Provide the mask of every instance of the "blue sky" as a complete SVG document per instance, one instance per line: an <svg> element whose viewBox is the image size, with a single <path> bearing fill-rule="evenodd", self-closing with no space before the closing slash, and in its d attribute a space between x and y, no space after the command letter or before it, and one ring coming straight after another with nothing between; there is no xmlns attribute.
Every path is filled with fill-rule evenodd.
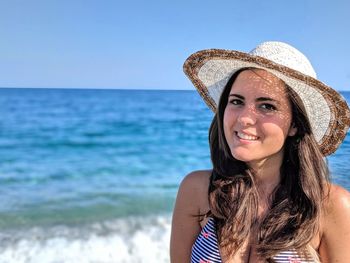
<svg viewBox="0 0 350 263"><path fill-rule="evenodd" d="M43 1L31 0L0 0L0 87L51 87L74 88L126 88L149 89L194 89L181 70L183 62L193 52L208 48L222 48L249 51L262 41L273 40L284 41L296 47L309 57L318 75L319 79L338 90L350 90L350 68L348 64L350 57L350 1L344 0L327 1L323 0L267 1L256 0L252 1L207 1L203 0L153 1L110 1L47 0Z"/></svg>

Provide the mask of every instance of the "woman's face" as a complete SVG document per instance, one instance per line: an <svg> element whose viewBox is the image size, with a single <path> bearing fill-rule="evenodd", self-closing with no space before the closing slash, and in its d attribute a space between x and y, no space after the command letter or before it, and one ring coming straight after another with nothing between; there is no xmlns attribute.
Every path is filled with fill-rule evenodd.
<svg viewBox="0 0 350 263"><path fill-rule="evenodd" d="M224 122L224 134L232 155L236 159L252 164L267 160L282 162L283 154L283 147L286 137L295 135L297 129L291 126L292 120L291 105L287 97L285 84L279 79L270 73L266 71L258 69L254 70L246 70L240 73L233 84L230 91L227 104L224 113L223 124Z"/></svg>

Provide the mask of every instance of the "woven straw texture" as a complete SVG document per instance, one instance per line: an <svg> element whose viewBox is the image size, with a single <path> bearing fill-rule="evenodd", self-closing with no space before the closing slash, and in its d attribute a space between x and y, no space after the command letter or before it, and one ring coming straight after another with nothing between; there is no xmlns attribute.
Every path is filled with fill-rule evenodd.
<svg viewBox="0 0 350 263"><path fill-rule="evenodd" d="M284 43L278 42L265 42L250 52L249 54L237 51L216 49L203 50L193 54L184 62L184 71L197 89L199 93L210 108L215 112L220 98L221 93L227 82L234 72L242 68L251 67L264 69L281 79L295 91L301 99L305 107L313 133L324 156L334 153L345 137L350 125L350 113L349 108L344 98L337 92L328 86L316 79L316 74L310 63L304 55L294 48Z"/></svg>

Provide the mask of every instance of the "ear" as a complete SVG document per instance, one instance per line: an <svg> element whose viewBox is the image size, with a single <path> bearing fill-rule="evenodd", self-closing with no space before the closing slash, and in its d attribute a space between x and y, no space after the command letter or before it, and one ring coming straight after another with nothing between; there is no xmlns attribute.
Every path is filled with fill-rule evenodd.
<svg viewBox="0 0 350 263"><path fill-rule="evenodd" d="M296 135L297 131L297 126L296 128L294 123L292 123L290 127L288 132L288 136L292 136Z"/></svg>

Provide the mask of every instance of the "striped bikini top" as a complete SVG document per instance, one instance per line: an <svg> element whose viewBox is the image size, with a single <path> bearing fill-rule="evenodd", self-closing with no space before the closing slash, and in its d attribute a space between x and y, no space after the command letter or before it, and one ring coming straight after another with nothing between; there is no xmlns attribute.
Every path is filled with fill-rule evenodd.
<svg viewBox="0 0 350 263"><path fill-rule="evenodd" d="M218 242L216 233L215 222L213 218L209 218L209 220L198 236L192 248L191 259L191 263L222 263L222 262L218 245ZM314 262L313 260L303 259L300 258L295 250L288 251L284 251L274 257L275 263L309 263Z"/></svg>

